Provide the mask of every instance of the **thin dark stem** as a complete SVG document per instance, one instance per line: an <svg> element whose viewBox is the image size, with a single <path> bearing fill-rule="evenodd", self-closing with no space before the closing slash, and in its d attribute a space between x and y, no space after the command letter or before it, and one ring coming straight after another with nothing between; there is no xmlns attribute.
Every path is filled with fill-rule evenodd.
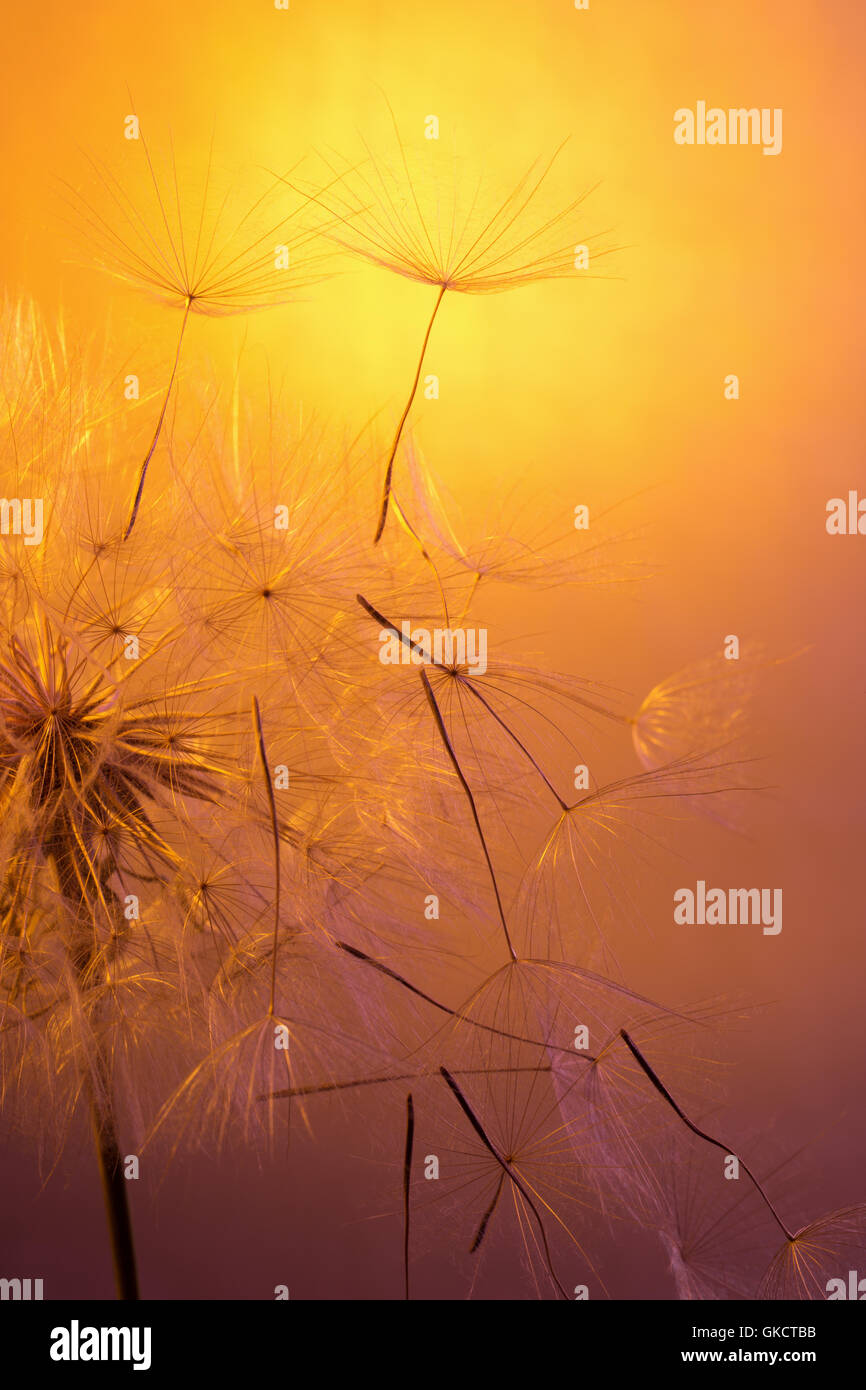
<svg viewBox="0 0 866 1390"><path fill-rule="evenodd" d="M123 1173L123 1157L120 1151L113 1117L109 1109L92 1093L90 1106L93 1137L102 1186L111 1245L117 1295L120 1301L138 1301L139 1291L131 1219L127 1194L127 1183Z"/></svg>
<svg viewBox="0 0 866 1390"><path fill-rule="evenodd" d="M111 1099L110 1072L101 1048L97 1043L95 1075L87 1077L92 1134L103 1193L118 1300L138 1301L139 1293L132 1227L127 1192L127 1181L123 1172L123 1157L119 1144ZM77 967L79 983L83 982L86 967L83 963Z"/></svg>
<svg viewBox="0 0 866 1390"><path fill-rule="evenodd" d="M407 1122L404 1158L403 1187L404 1227L404 1281L405 1299L409 1301L409 1249L410 1227L410 1199L411 1167L413 1154L414 1136L414 1110L412 1093L407 1095Z"/></svg>
<svg viewBox="0 0 866 1390"><path fill-rule="evenodd" d="M568 804L560 797L552 783L533 756L520 739L511 729L475 687L472 681L460 676L461 683L482 705L529 761L539 776L558 803L563 813L569 810Z"/></svg>
<svg viewBox="0 0 866 1390"><path fill-rule="evenodd" d="M505 1177L504 1172L500 1177L493 1197L480 1222L470 1248L470 1253L475 1254L482 1244L489 1222L497 1206L504 1185Z"/></svg>
<svg viewBox="0 0 866 1390"><path fill-rule="evenodd" d="M191 297L186 304L180 329L173 365L154 434L146 455L141 466L137 488L129 520L122 540L127 540L135 524L140 505L149 464L155 450L161 434L171 394L178 368L185 331L192 305Z"/></svg>
<svg viewBox="0 0 866 1390"><path fill-rule="evenodd" d="M259 702L254 694L252 701L253 716L259 756L267 792L274 847L274 923L269 1013L273 1015L275 1006L277 949L280 914L281 877L279 825L271 776L265 747Z"/></svg>
<svg viewBox="0 0 866 1390"><path fill-rule="evenodd" d="M410 652L414 652L419 658L426 660L427 654L423 646L404 634L391 620L387 618L358 592L355 599L368 615L383 628L390 632L407 647ZM431 664L438 665L433 662Z"/></svg>
<svg viewBox="0 0 866 1390"><path fill-rule="evenodd" d="M306 1098L318 1094L329 1094L340 1091L399 1082L425 1080L425 1073L414 1072L295 1087L260 1094L255 1098L260 1102L273 1099L290 1099L298 1097ZM537 1066L455 1069L453 1075L470 1075L488 1077L495 1075L505 1075L512 1076L524 1073L534 1075L549 1073L553 1070L551 1066Z"/></svg>
<svg viewBox="0 0 866 1390"><path fill-rule="evenodd" d="M374 545L380 540L386 522L391 493L394 462L401 437L418 388L421 373L430 337L435 319L446 290L447 285L441 285L427 327L410 393L397 427L387 462L380 513L374 539Z"/></svg>
<svg viewBox="0 0 866 1390"><path fill-rule="evenodd" d="M550 1042L523 1036L480 1022L459 1009L453 1009L427 994L391 968L348 943L336 941L336 947L393 980L409 992L420 998L441 1012L481 1030L503 1038L572 1057L576 1056L587 1063L596 1063L599 1059L588 1052L575 1053L572 1049Z"/></svg>
<svg viewBox="0 0 866 1390"><path fill-rule="evenodd" d="M432 571L442 606L447 628L451 627L447 598L437 566L419 534L409 520L403 508L395 496L392 501L398 517L418 547L421 555Z"/></svg>
<svg viewBox="0 0 866 1390"><path fill-rule="evenodd" d="M441 712L425 670L421 670L419 674L439 732L449 758L467 798L489 873L497 906L499 918L512 961L517 961L518 958L511 940L494 868L478 813L473 793L460 765L443 720Z"/></svg>
<svg viewBox="0 0 866 1390"><path fill-rule="evenodd" d="M548 1268L551 1277L563 1298L569 1298L555 1272L542 1219L528 1191L509 1163L500 1155L451 1074L443 1065L439 1070L445 1080L477 1135L500 1167L524 1198L537 1223Z"/></svg>
<svg viewBox="0 0 866 1390"><path fill-rule="evenodd" d="M103 1192L118 1300L138 1301L139 1292L132 1225L121 1153L113 1110L110 1066L101 1045L97 1040L93 1073L85 1077L94 1145ZM83 907L87 901L77 886L69 852L52 855L63 897ZM79 991L86 990L89 973L93 963L93 948L82 947L81 951L72 954L71 961Z"/></svg>
<svg viewBox="0 0 866 1390"><path fill-rule="evenodd" d="M784 1224L761 1184L744 1161L727 1145L702 1130L691 1121L675 1100L627 1032L623 1028L620 1035L652 1084L674 1111L687 1128L698 1137L736 1160L746 1173L788 1241L794 1241L794 1236Z"/></svg>
<svg viewBox="0 0 866 1390"><path fill-rule="evenodd" d="M567 803L560 797L552 783L524 744L489 703L466 677L459 675L460 684L470 692L516 745L529 761L558 803L562 811L566 812L570 809ZM360 594L356 594L356 601L376 622L389 631L411 651L424 659L426 664L432 665L441 670L450 669L429 658L420 644L414 642L408 637Z"/></svg>

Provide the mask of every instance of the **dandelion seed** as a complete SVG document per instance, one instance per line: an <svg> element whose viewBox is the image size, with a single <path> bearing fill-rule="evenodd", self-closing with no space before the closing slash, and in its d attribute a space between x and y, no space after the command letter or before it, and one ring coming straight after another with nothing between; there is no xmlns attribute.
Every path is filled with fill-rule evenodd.
<svg viewBox="0 0 866 1390"><path fill-rule="evenodd" d="M274 951L273 931L251 930L226 952L207 990L210 1046L164 1103L149 1132L148 1143L164 1132L172 1135L172 1154L184 1143L197 1143L206 1132L221 1146L235 1132L247 1143L257 1139L273 1143L280 1114L276 1101L285 1100L298 1107L306 1124L305 1098L330 1093L357 1085L357 1073L373 1079L396 1072L387 1035L380 1038L372 1020L382 1025L389 1013L375 989L358 990L357 969L322 937L283 912L280 922L274 1004L271 1010Z"/></svg>
<svg viewBox="0 0 866 1390"><path fill-rule="evenodd" d="M604 519L612 509L595 514L592 538L578 540L568 508L563 504L558 521L544 525L532 520L538 512L538 485L531 477L514 484L503 497L500 484L482 531L475 521L472 540L465 544L454 529L460 515L453 500L443 501L440 487L415 442L404 433L403 450L411 488L412 514L418 518L417 529L429 539L419 542L457 565L456 575L469 583L468 591L462 596L460 616L455 626L462 626L481 584L498 583L547 590L567 584L596 584L637 580L648 574L646 565L615 561L613 549L634 538L628 534L615 535L608 532ZM402 515L404 509L395 491L392 501ZM469 531L469 524L463 524L460 531Z"/></svg>
<svg viewBox="0 0 866 1390"><path fill-rule="evenodd" d="M403 690L385 705L381 724L390 730L397 718L417 741L416 727L419 720L428 724L433 707L427 692L428 687L438 708L452 752L439 740L453 769L452 753L468 779L472 778L476 800L480 789L487 792L490 805L497 808L507 795L516 796L524 773L539 780L564 811L566 805L530 744L541 735L561 752L564 746L570 764L575 745L561 726L562 719L621 723L605 689L584 680L556 677L545 672L494 660L488 661L484 674L477 673L468 662L436 660L360 594L357 602L379 626L402 643L425 679L418 696ZM526 795L521 789L519 803L525 815ZM490 770L497 773L495 785Z"/></svg>
<svg viewBox="0 0 866 1390"><path fill-rule="evenodd" d="M328 167L335 176L329 191L316 199L340 224L331 235L336 242L374 265L435 289L435 299L427 322L411 387L389 450L374 543L379 542L387 519L397 450L416 395L432 330L445 294L491 294L574 274L574 240L592 246L595 258L605 253L598 238L575 233L574 221L585 194L550 213L539 210L554 164L563 147L531 166L501 202L491 202L479 183L465 200L452 178L448 196L442 197L436 188L421 188L392 112L391 116L397 156L393 169L367 148L368 159L356 166Z"/></svg>
<svg viewBox="0 0 866 1390"><path fill-rule="evenodd" d="M654 852L669 848L664 837L668 827L685 821L690 807L730 797L733 789L757 791L744 782L745 764L691 756L633 777L620 779L587 792L581 799L568 805L556 794L561 810L555 823L536 852L522 883L517 911L527 934L528 952L569 959L577 943L584 952L588 943L610 949L609 935L623 920L640 921L641 909L635 894L638 868L654 863Z"/></svg>
<svg viewBox="0 0 866 1390"><path fill-rule="evenodd" d="M182 310L173 361L153 435L141 464L135 494L123 537L127 540L136 522L148 469L162 432L191 314L213 317L241 314L285 302L299 289L323 279L322 259L311 256L308 248L318 239L318 230L293 226L301 209L273 218L273 186L240 212L231 193L215 194L212 143L202 178L188 183L179 177L173 147L163 169L142 133L138 142L146 168L142 170L144 193L133 195L109 170L91 160L100 185L99 199L105 210L74 192L73 206L104 266L111 274L150 293L167 305ZM274 251L275 237L289 257L287 267L277 266ZM200 185L196 196L192 183Z"/></svg>
<svg viewBox="0 0 866 1390"><path fill-rule="evenodd" d="M326 438L312 430L290 445L264 445L256 439L240 444L236 465L229 465L228 454L217 423L211 440L198 439L186 454L177 483L184 503L197 522L186 546L177 550L174 586L187 620L203 650L217 661L241 653L246 669L272 671L277 665L298 696L307 689L316 716L320 715L325 683L341 679L340 662L346 660L345 639L339 632L340 614L348 608L351 579L357 572L359 546L353 534L350 510L353 485L351 460L336 454ZM275 434L283 435L283 417L273 416L269 423ZM274 526L277 504L285 509L285 528Z"/></svg>
<svg viewBox="0 0 866 1390"><path fill-rule="evenodd" d="M711 1136L691 1121L675 1100L628 1033L622 1028L620 1035L651 1083L687 1128L698 1138L718 1149L725 1154L736 1158L740 1166L746 1174L789 1243L795 1240L781 1219L763 1187L745 1162L720 1140Z"/></svg>
<svg viewBox="0 0 866 1390"><path fill-rule="evenodd" d="M727 660L721 655L705 659L664 680L648 694L631 723L635 750L644 768L653 769L660 765L726 745L743 736L746 727L748 706L754 692L759 674L793 658L770 659L759 643L743 643L738 660Z"/></svg>
<svg viewBox="0 0 866 1390"><path fill-rule="evenodd" d="M679 1142L658 1147L658 1229L679 1300L752 1299L755 1295L759 1269L766 1264L767 1254L777 1239L776 1225L753 1186L724 1181L718 1160L706 1147L691 1139L685 1147Z"/></svg>
<svg viewBox="0 0 866 1390"><path fill-rule="evenodd" d="M866 1205L859 1204L829 1214L815 1220L794 1233L786 1233L787 1239L774 1258L757 1291L757 1298L789 1300L796 1299L828 1299L832 1281L842 1282L848 1297L849 1270L854 1269L860 1274L866 1266ZM854 1296L860 1297L859 1288Z"/></svg>
<svg viewBox="0 0 866 1390"><path fill-rule="evenodd" d="M583 1264L587 1259L578 1234L584 1219L579 1181L550 1096L548 1078L533 1065L517 1071L498 1068L489 1061L478 1070L437 1066L424 1083L424 1103L417 1107L416 1136L421 1125L420 1151L430 1150L438 1158L438 1181L420 1185L414 1207L413 1226L421 1240L428 1224L440 1230L446 1222L463 1231L475 1281L498 1234L510 1232L517 1235L538 1296L565 1296L557 1271L577 1251ZM510 1122L488 1102L491 1074L501 1083L501 1099L510 1093L515 1101ZM521 1115L520 1101L526 1101L529 1113Z"/></svg>
<svg viewBox="0 0 866 1390"><path fill-rule="evenodd" d="M503 1172L503 1177L508 1179L516 1195L522 1198L536 1223L549 1275L563 1299L568 1297L554 1269L546 1229L538 1207L528 1186L521 1178L512 1155L502 1156L489 1137L456 1081L446 1068L441 1067L441 1074L454 1095L476 1134ZM473 1249L477 1250L493 1209L492 1203L482 1218L483 1224L473 1242Z"/></svg>
<svg viewBox="0 0 866 1390"><path fill-rule="evenodd" d="M260 709L258 699L253 696L253 712L258 750L264 782L266 788L274 843L274 926L270 1000L268 1011L269 1015L273 1015L274 1009L276 986L277 954L280 920L280 892L281 886L279 825L270 767L265 746Z"/></svg>

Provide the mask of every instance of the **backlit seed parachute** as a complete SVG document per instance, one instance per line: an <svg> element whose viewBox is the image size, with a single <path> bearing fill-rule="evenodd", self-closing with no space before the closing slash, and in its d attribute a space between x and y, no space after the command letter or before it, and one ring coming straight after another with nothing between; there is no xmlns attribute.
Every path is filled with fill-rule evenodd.
<svg viewBox="0 0 866 1390"><path fill-rule="evenodd" d="M293 207L287 205L285 182L271 178L254 193L236 175L230 180L215 167L213 145L206 159L179 164L173 142L154 141L142 124L137 140L129 142L121 175L95 159L90 160L93 188L87 197L79 189L69 189L72 210L103 270L178 309L212 317L244 313L278 303L322 277L324 266L318 226L310 228L308 199L295 197Z"/></svg>
<svg viewBox="0 0 866 1390"><path fill-rule="evenodd" d="M624 929L641 923L640 878L665 853L674 851L677 829L694 818L694 807L703 808L747 790L746 767L732 759L693 756L593 788L569 803L562 801L555 822L536 849L522 881L515 916L527 952L565 959L584 958L600 949L616 955L617 942Z"/></svg>
<svg viewBox="0 0 866 1390"><path fill-rule="evenodd" d="M764 648L758 643L741 643L739 659L726 659L721 653L698 662L663 680L649 692L631 721L635 750L643 766L650 769L674 760L720 748L743 736L746 731L749 705L761 672L778 663L767 658Z"/></svg>
<svg viewBox="0 0 866 1390"><path fill-rule="evenodd" d="M477 295L498 293L547 280L586 274L586 266L578 270L575 252L581 246L592 252L593 262L607 250L598 236L589 236L579 229L578 215L585 195L551 204L549 190L552 171L563 146L522 173L503 196L475 181L470 189L462 185L456 160L437 168L436 142L420 138L414 146L406 145L390 107L393 155L387 160L365 145L365 157L358 162L326 160L329 178L323 191L293 182L338 224L328 233L339 245L376 266L436 290L411 388L387 456L381 505L374 538L377 544L387 521L395 458L416 394L434 323L446 292Z"/></svg>
<svg viewBox="0 0 866 1390"><path fill-rule="evenodd" d="M362 1086L367 1077L386 1076L399 1069L387 980L364 969L348 954L335 948L315 926L311 929L289 911L281 915L278 931L249 930L232 942L213 939L209 944L217 965L201 998L207 1021L207 1046L156 1116L149 1140L168 1135L173 1149L194 1147L199 1143L223 1143L230 1134L270 1141L295 1111L306 1120L305 1093L337 1092L346 1080Z"/></svg>
<svg viewBox="0 0 866 1390"><path fill-rule="evenodd" d="M91 159L99 187L91 202L77 190L71 190L74 213L103 269L132 286L145 291L181 314L171 368L153 435L138 471L137 485L130 489L130 509L123 536L128 538L136 522L150 462L160 440L191 316L222 317L247 313L291 300L297 290L323 279L322 256L310 247L320 246L318 227L298 226L297 215L309 200L296 198L293 210L285 210L285 186L270 179L268 188L252 197L216 187L212 148L202 171L179 173L173 145L162 160L151 147L144 133L140 131L130 158L139 159L134 175L121 178ZM129 192L137 177L138 187Z"/></svg>
<svg viewBox="0 0 866 1390"><path fill-rule="evenodd" d="M795 1299L862 1298L859 1283L852 1293L850 1272L855 1270L855 1281L859 1281L866 1266L866 1205L859 1204L830 1213L813 1221L796 1232L780 1247L765 1274L757 1293L758 1298L787 1300Z"/></svg>
<svg viewBox="0 0 866 1390"><path fill-rule="evenodd" d="M684 1300L755 1299L761 1271L766 1268L769 1252L778 1244L778 1227L753 1184L726 1178L726 1158L682 1130L658 1151L657 1217L658 1239L668 1261L669 1272L677 1297Z"/></svg>
<svg viewBox="0 0 866 1390"><path fill-rule="evenodd" d="M101 449L109 450L118 407L109 399L118 382L105 367L104 354L86 342L69 346L62 318L50 329L33 303L5 300L0 314L0 472L5 511L0 549L0 597L7 617L26 615L34 589L47 594L65 566L56 538L73 521L81 523L80 483L90 442L98 436ZM111 490L109 480L103 472L102 485L106 492Z"/></svg>
<svg viewBox="0 0 866 1390"><path fill-rule="evenodd" d="M515 1224L540 1297L571 1297L564 1290L578 1277L598 1295L608 1292L594 1267L592 1240L602 1218L647 1211L635 1198L636 1173L627 1163L621 1140L647 1123L647 1089L640 1076L609 1078L599 1090L597 1075L610 1039L624 1020L663 1020L678 1017L613 981L574 966L542 960L518 960L493 973L464 1001L431 1039L427 1052L453 1094L452 1114L441 1100L434 1111L441 1134L429 1144L440 1155L441 1195L461 1194L469 1249L476 1255L502 1221ZM418 1119L423 1125L424 1107L416 1093ZM620 1129L609 1121L618 1116Z"/></svg>
<svg viewBox="0 0 866 1390"><path fill-rule="evenodd" d="M622 1039L622 1026L606 1031L590 1030L590 1049L572 1057L563 1049L550 1053L551 1071L562 1112L575 1136L575 1156L595 1172L599 1200L608 1219L671 1235L679 1164L689 1173L691 1166L690 1134L650 1084ZM719 1038L713 1025L719 1022L720 1005L705 1005L676 1009L636 998L619 1012L621 1018L631 1017L627 1030L657 1059L663 1059L666 1072L676 1078L678 1091L702 1111L718 1100L723 1069L718 1059Z"/></svg>
<svg viewBox="0 0 866 1390"><path fill-rule="evenodd" d="M621 697L596 681L554 673L541 667L504 659L496 648L496 632L482 626L467 633L452 625L447 612L418 618L394 613L394 600L384 601L359 593L356 600L371 624L368 640L372 651L379 650L379 685L390 719L399 718L408 733L429 722L429 702L416 675L424 671L452 738L467 742L468 756L484 774L484 763L500 765L504 759L529 771L551 790L552 783L532 751L536 747L567 753L569 767L578 729L582 735L600 725L621 725L624 719L617 707ZM500 746L495 758L486 756L494 741ZM470 750L478 740L482 750Z"/></svg>
<svg viewBox="0 0 866 1390"><path fill-rule="evenodd" d="M707 1025L715 1010L699 1006L677 1009L647 998L604 974L559 962L526 960L517 967L531 983L536 1013L543 1018L547 1069L565 1132L571 1145L575 1163L584 1170L598 1210L610 1222L627 1221L642 1227L651 1224L669 1181L659 1159L664 1147L679 1138L677 1125L622 1042L621 1033L624 1026L665 1056L682 1086L706 1092L719 1068L707 1049Z"/></svg>
<svg viewBox="0 0 866 1390"><path fill-rule="evenodd" d="M523 1266L527 1295L542 1298L568 1298L576 1275L597 1294L605 1290L593 1266L592 1221L596 1211L593 1193L575 1160L550 1085L549 1074L527 1050L522 1064L504 1069L493 1056L479 1066L442 1066L426 1082L412 1081L420 1153L436 1157L437 1181L417 1183L412 1221L416 1239L423 1243L447 1230L474 1292L486 1271L501 1270L504 1258Z"/></svg>
<svg viewBox="0 0 866 1390"><path fill-rule="evenodd" d="M518 172L508 188L497 191L491 178L468 174L455 152L422 136L408 142L389 109L390 136L385 134L375 149L364 140L359 160L335 157L324 160L330 177L318 180L321 190L291 175L292 186L299 186L335 220L328 234L334 241L379 267L422 283L469 294L497 293L551 278L575 275L575 243L588 244L596 256L610 250L599 235L587 236L582 219L586 192L569 196L557 190L557 164L565 144Z"/></svg>
<svg viewBox="0 0 866 1390"><path fill-rule="evenodd" d="M173 587L193 644L203 657L216 663L233 662L246 676L246 689L253 689L263 673L274 672L314 720L338 702L342 682L353 679L358 656L347 644L342 616L355 607L354 594L364 563L354 513L355 496L363 481L363 463L314 425L301 432L277 410L268 414L267 431L246 430L233 441L231 419L220 403L210 406L207 435L197 429L188 447L179 439L172 490L190 524L171 555Z"/></svg>
<svg viewBox="0 0 866 1390"><path fill-rule="evenodd" d="M456 500L446 496L408 429L404 434L403 450L409 482L395 493L393 503L401 516L405 516L444 575L465 585L454 608L463 621L479 588L499 583L544 591L567 584L589 585L633 581L646 577L647 566L617 556L634 535L612 531L606 512L593 513L591 531L576 529L574 509L563 501L552 521L538 522L538 481L531 474L517 480L503 496L500 481L481 522L463 519Z"/></svg>

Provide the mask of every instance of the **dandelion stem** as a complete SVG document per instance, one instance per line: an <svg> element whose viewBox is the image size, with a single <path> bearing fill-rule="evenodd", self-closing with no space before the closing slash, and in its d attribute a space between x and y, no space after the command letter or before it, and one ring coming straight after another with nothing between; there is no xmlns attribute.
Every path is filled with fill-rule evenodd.
<svg viewBox="0 0 866 1390"><path fill-rule="evenodd" d="M407 1121L403 1179L404 1229L404 1279L405 1299L409 1301L409 1255L411 1166L413 1154L414 1136L414 1109L412 1093L407 1095Z"/></svg>
<svg viewBox="0 0 866 1390"><path fill-rule="evenodd" d="M464 1112L472 1127L497 1163L525 1200L537 1223L550 1276L563 1297L568 1297L555 1272L542 1219L528 1191L512 1168L498 1152L453 1077L443 1065L440 1072Z"/></svg>
<svg viewBox="0 0 866 1390"><path fill-rule="evenodd" d="M410 393L396 430L387 462L380 513L374 539L374 545L380 540L386 522L391 492L394 461L405 424L415 398L430 337L436 316L447 288L446 284L441 284L425 333Z"/></svg>
<svg viewBox="0 0 866 1390"><path fill-rule="evenodd" d="M421 990L404 977L381 962L345 942L338 941L334 945L339 949L368 965L438 1010L475 1028L509 1040L562 1053L570 1057L578 1056L587 1063L596 1063L599 1059L588 1052L576 1054L573 1050L548 1041L544 1042L509 1032L478 1021L460 1009L453 1009ZM544 1068L534 1068L531 1070L544 1070ZM513 1068L518 1072L522 1068Z"/></svg>
<svg viewBox="0 0 866 1390"><path fill-rule="evenodd" d="M476 1253L482 1244L489 1222L497 1206L504 1184L505 1176L503 1172L500 1177L493 1197L480 1222L470 1248L470 1254Z"/></svg>
<svg viewBox="0 0 866 1390"><path fill-rule="evenodd" d="M462 687L469 691L526 757L558 803L563 812L567 812L570 808L557 792L551 781L521 740L475 687L471 680L460 674L459 679ZM365 611L384 628L390 631L411 651L430 664L441 670L449 669L438 662L431 660L422 646L409 638L360 594L356 594L356 600Z"/></svg>
<svg viewBox="0 0 866 1390"><path fill-rule="evenodd" d="M438 569L435 563L420 536L409 520L396 495L393 495L393 505L399 520L418 547L422 557L432 570L442 606L446 622L446 626L450 628L450 620L447 599Z"/></svg>
<svg viewBox="0 0 866 1390"><path fill-rule="evenodd" d="M569 810L568 804L560 797L552 783L533 756L519 738L475 687L471 680L461 677L461 683L482 705L501 728L526 757L559 805L563 813Z"/></svg>
<svg viewBox="0 0 866 1390"><path fill-rule="evenodd" d="M276 1099L306 1098L318 1094L330 1094L344 1090L355 1089L407 1081L423 1081L426 1073L416 1072L367 1077L344 1081L338 1081L294 1087L259 1094L255 1099L259 1102ZM454 1075L477 1075L488 1077L494 1075L543 1074L552 1072L551 1065L504 1067L484 1067L454 1070Z"/></svg>
<svg viewBox="0 0 866 1390"><path fill-rule="evenodd" d="M376 622L389 631L406 646L409 651L415 653L419 658L426 659L427 655L423 646L411 640L387 618L360 594L356 594L356 599L359 604Z"/></svg>
<svg viewBox="0 0 866 1390"><path fill-rule="evenodd" d="M493 888L499 916L505 938L512 960L517 962L517 955L512 944L496 877L486 840L480 821L473 793L459 763L426 672L422 670L419 674L440 735L448 755L468 800L474 822L482 848Z"/></svg>
<svg viewBox="0 0 866 1390"><path fill-rule="evenodd" d="M465 601L462 613L457 626L462 627L469 612L474 597L482 578L482 574L476 571L473 577L472 583L467 597Z"/></svg>
<svg viewBox="0 0 866 1390"><path fill-rule="evenodd" d="M85 1088L88 1094L92 1133L103 1192L118 1299L125 1301L138 1301L139 1293L133 1235L122 1156L118 1139L112 1100L111 1070L102 1044L96 1037L92 1072L85 1076ZM87 897L80 884L76 885L73 858L67 845L49 855L54 865L63 898L81 908L87 908ZM94 963L94 946L70 954L77 989L82 995L91 989L90 973Z"/></svg>
<svg viewBox="0 0 866 1390"><path fill-rule="evenodd" d="M729 1146L708 1134L692 1122L678 1104L626 1031L622 1028L620 1035L650 1081L690 1131L706 1142L737 1160L753 1184L788 1241L794 1241L794 1236L784 1224L762 1186L743 1159L733 1152Z"/></svg>
<svg viewBox="0 0 866 1390"><path fill-rule="evenodd" d="M280 913L281 879L279 827L275 799L264 740L260 709L257 697L254 695L252 701L253 714L260 760L267 792L274 845L274 928L270 993L269 1015L274 1015L275 1003L277 951Z"/></svg>
<svg viewBox="0 0 866 1390"><path fill-rule="evenodd" d="M118 1299L125 1301L138 1301L139 1293L132 1228L122 1159L113 1118L109 1107L98 1100L96 1094L92 1091L90 1109L95 1149L100 1173L111 1245L116 1287Z"/></svg>
<svg viewBox="0 0 866 1390"><path fill-rule="evenodd" d="M426 671L422 670L419 675L439 733L449 758L468 800L489 873L495 896L499 917L512 960L516 962L517 956L511 941L497 880L478 813L473 793L460 765L448 733ZM424 649L409 638L366 600L361 594L356 594L356 600L364 610L385 628L390 630L413 652L424 658Z"/></svg>
<svg viewBox="0 0 866 1390"><path fill-rule="evenodd" d="M93 1073L86 1080L94 1145L102 1187L111 1248L117 1298L123 1301L138 1301L139 1293L133 1234L123 1163L112 1106L110 1072L102 1046L97 1042ZM92 956L88 953L74 964L79 988L86 988L86 979Z"/></svg>
<svg viewBox="0 0 866 1390"><path fill-rule="evenodd" d="M192 298L188 296L181 324L173 365L154 434L149 448L141 466L137 488L129 520L122 539L127 540L135 524L143 492L146 477L150 461L155 450L161 434L171 394L178 368L185 331L192 305Z"/></svg>

